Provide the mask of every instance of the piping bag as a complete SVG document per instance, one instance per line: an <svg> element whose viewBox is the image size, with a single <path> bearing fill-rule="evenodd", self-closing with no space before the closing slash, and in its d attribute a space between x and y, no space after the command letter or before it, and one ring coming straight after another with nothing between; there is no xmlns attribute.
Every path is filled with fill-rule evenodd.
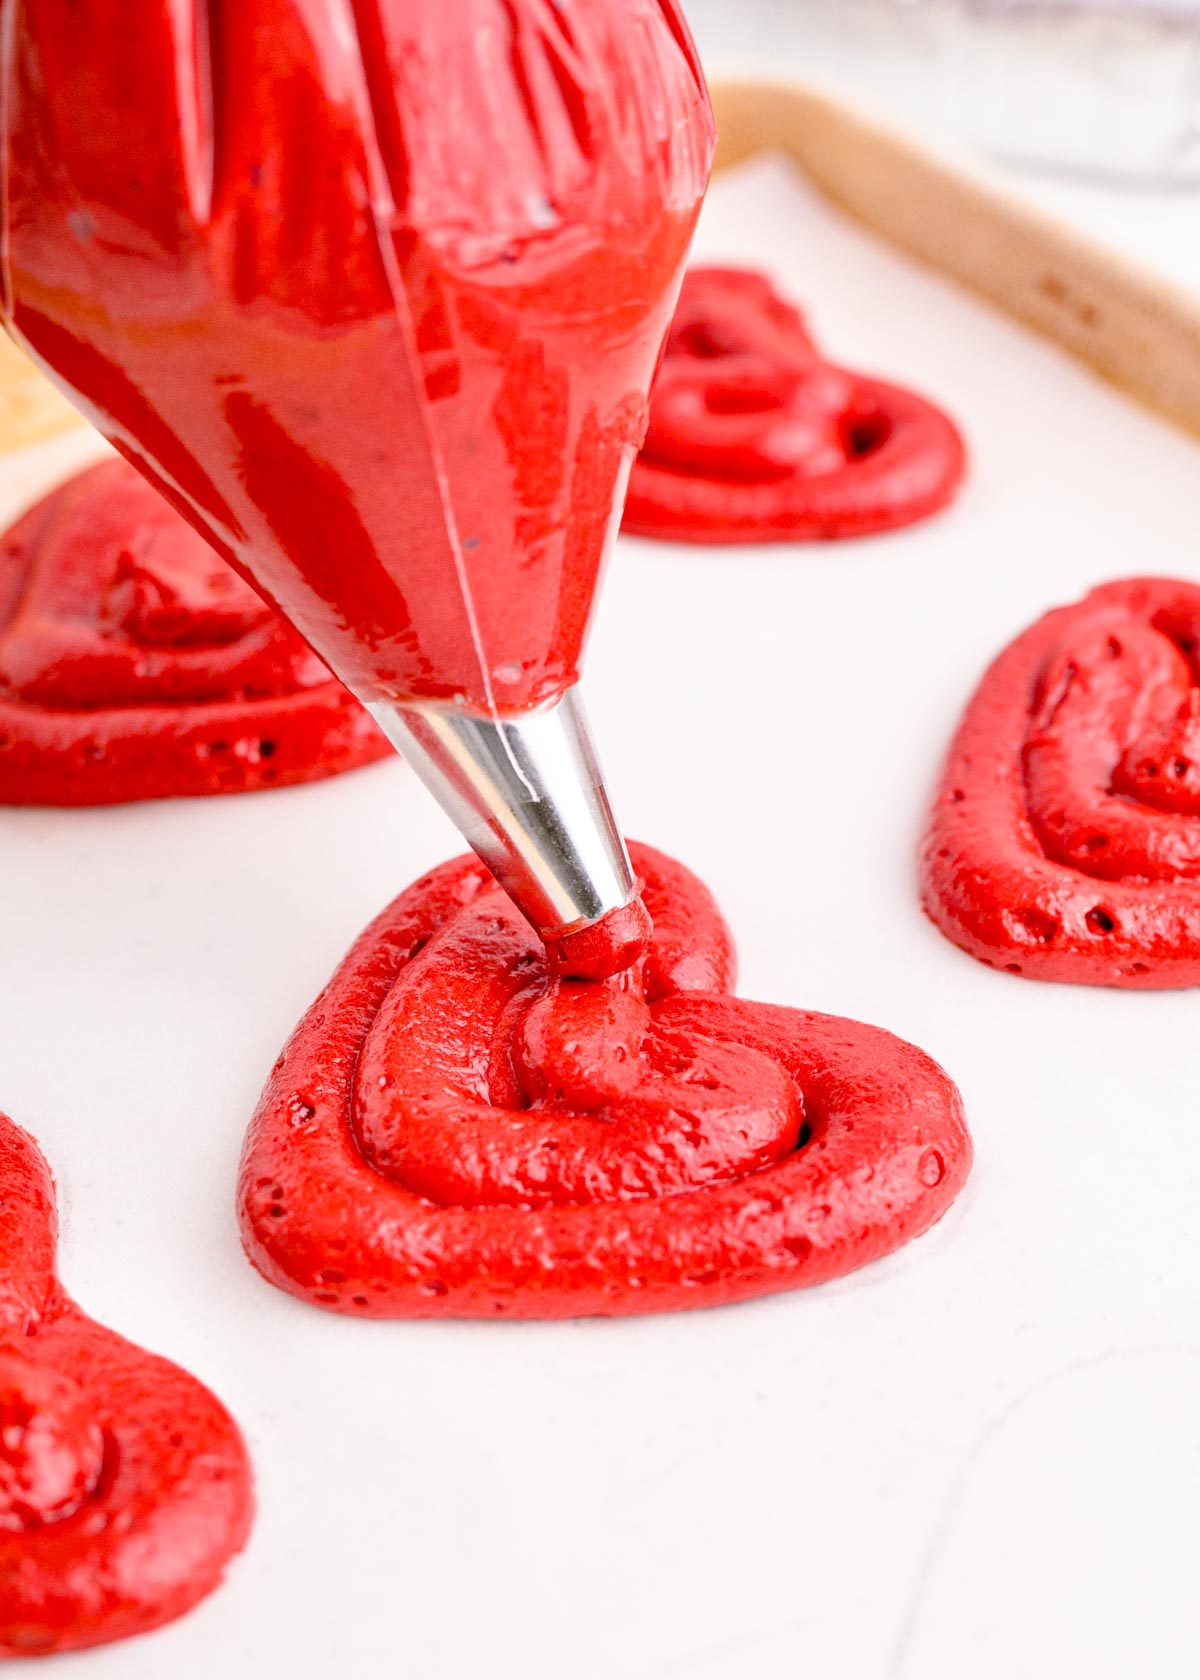
<svg viewBox="0 0 1200 1680"><path fill-rule="evenodd" d="M649 925L605 790L576 688L581 652L712 160L713 126L703 79L675 0L4 0L2 9L3 309L6 328L98 428L302 634L372 712L544 940L561 972L590 978L621 971L642 952Z"/></svg>

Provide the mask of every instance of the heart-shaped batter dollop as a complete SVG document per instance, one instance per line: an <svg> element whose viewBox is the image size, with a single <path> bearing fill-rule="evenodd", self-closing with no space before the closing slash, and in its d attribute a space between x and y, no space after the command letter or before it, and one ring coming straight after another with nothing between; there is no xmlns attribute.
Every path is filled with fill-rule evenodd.
<svg viewBox="0 0 1200 1680"><path fill-rule="evenodd" d="M965 469L965 447L954 424L935 406L905 389L828 364L815 345L798 310L779 296L764 275L737 268L693 268L685 278L650 407L648 430L631 476L623 526L633 534L682 541L720 543L848 537L889 529L927 517L952 499Z"/></svg>
<svg viewBox="0 0 1200 1680"><path fill-rule="evenodd" d="M550 972L542 945L474 858L454 859L409 889L366 931L294 1034L269 1081L247 1139L238 1187L243 1240L254 1265L281 1288L334 1310L375 1317L624 1314L712 1304L819 1282L895 1248L930 1225L951 1202L969 1169L970 1145L955 1087L926 1055L886 1033L854 1022L732 998L733 943L710 895L694 875L650 847L631 848L654 929L647 955L619 977L581 982Z"/></svg>
<svg viewBox="0 0 1200 1680"><path fill-rule="evenodd" d="M1200 982L1200 585L1168 579L1144 578L1112 582L1037 621L994 662L969 704L949 754L921 851L923 900L928 913L948 937L984 962L1028 977L1123 987L1184 987Z"/></svg>
<svg viewBox="0 0 1200 1680"><path fill-rule="evenodd" d="M92 805L160 797L233 792L318 779L387 755L388 746L368 715L301 639L127 462L110 459L75 476L39 502L0 538L0 804Z"/></svg>

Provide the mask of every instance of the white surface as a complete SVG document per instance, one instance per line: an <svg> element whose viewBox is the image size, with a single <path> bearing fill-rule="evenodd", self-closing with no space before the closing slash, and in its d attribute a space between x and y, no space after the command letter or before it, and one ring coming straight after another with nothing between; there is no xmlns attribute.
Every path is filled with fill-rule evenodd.
<svg viewBox="0 0 1200 1680"><path fill-rule="evenodd" d="M1161 25L1161 57L1149 48L1155 25L1099 24L1087 5L1064 0L1061 42L1052 48L1056 25L1042 33L1047 5L1014 0L1011 20L999 20L997 0L686 0L685 8L711 80L730 75L795 76L827 87L919 131L937 145L960 148L977 163L989 138L1007 158L1045 153L1077 158L1077 168L993 166L1012 186L1115 246L1200 290L1200 4L1179 0L1197 16L1190 50L1180 28ZM1115 169L1122 159L1132 178L1173 180L1176 185L1102 185L1106 159ZM1099 31L1108 43L1099 67L1090 64L1086 42ZM1015 36L1001 51L1000 36Z"/></svg>
<svg viewBox="0 0 1200 1680"><path fill-rule="evenodd" d="M259 1088L284 1038L359 928L397 890L457 845L447 825L399 764L298 791L88 812L0 813L0 1104L40 1138L61 1182L66 1284L95 1316L186 1365L224 1396L245 1429L257 1468L260 1514L249 1548L222 1589L181 1624L69 1665L96 1680L404 1675L425 1680L953 1680L1086 1673L1090 1680L1187 1673L1195 1655L1200 1355L1195 1289L1197 996L1055 988L995 974L955 951L921 918L913 854L941 750L985 662L1034 615L1101 580L1147 568L1196 575L1200 450L1099 385L1058 353L844 225L769 162L715 186L698 246L703 256L762 263L809 306L820 341L851 364L914 382L961 417L975 457L969 486L952 511L919 529L851 544L716 551L621 543L589 655L590 703L628 829L689 861L715 889L739 940L745 995L839 1011L893 1028L936 1054L962 1086L977 1145L974 1178L942 1226L891 1260L820 1290L686 1316L542 1326L351 1323L294 1303L262 1282L240 1255L233 1213L235 1159ZM5 515L89 447L78 439L0 467Z"/></svg>
<svg viewBox="0 0 1200 1680"><path fill-rule="evenodd" d="M1003 159L1022 159L1091 177L1200 185L1200 6L1193 0L846 0L686 0L686 10L709 74L727 59L766 75L790 74L820 80L891 110L904 121L968 141Z"/></svg>

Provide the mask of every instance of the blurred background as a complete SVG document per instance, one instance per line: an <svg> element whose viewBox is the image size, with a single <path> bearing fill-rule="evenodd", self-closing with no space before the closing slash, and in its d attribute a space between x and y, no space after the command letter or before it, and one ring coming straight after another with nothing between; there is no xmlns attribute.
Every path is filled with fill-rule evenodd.
<svg viewBox="0 0 1200 1680"><path fill-rule="evenodd" d="M1200 0L683 0L709 74L738 70L817 81L947 143L988 158L1027 192L1132 251L1200 287Z"/></svg>

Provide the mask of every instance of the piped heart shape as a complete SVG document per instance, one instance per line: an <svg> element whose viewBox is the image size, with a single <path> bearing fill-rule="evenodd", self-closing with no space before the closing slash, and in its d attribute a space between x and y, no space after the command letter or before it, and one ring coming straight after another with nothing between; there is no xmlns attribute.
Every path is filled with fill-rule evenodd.
<svg viewBox="0 0 1200 1680"><path fill-rule="evenodd" d="M583 983L550 976L542 945L474 858L452 860L409 889L363 934L294 1034L270 1077L246 1140L239 1181L239 1212L246 1253L269 1281L312 1303L360 1317L559 1317L630 1314L718 1304L824 1281L897 1248L943 1214L965 1179L972 1154L956 1088L925 1054L886 1033L848 1020L734 999L731 936L705 887L679 864L646 847L631 848L655 931L648 957L616 981Z"/></svg>
<svg viewBox="0 0 1200 1680"><path fill-rule="evenodd" d="M1111 583L1037 621L994 662L969 704L950 751L922 848L922 892L926 911L949 938L985 963L1033 978L1122 987L1169 988L1200 983L1200 585L1144 577Z"/></svg>
<svg viewBox="0 0 1200 1680"><path fill-rule="evenodd" d="M798 310L778 296L763 275L740 269L694 268L686 276L651 400L647 435L632 471L623 525L632 534L682 541L719 543L803 540L856 536L902 526L926 517L949 503L964 473L965 451L958 429L938 408L905 389L832 366L821 357Z"/></svg>
<svg viewBox="0 0 1200 1680"><path fill-rule="evenodd" d="M317 779L381 758L390 750L371 719L294 632L235 574L131 466L114 459L80 473L39 502L0 539L0 804L96 805L159 797L237 792Z"/></svg>
<svg viewBox="0 0 1200 1680"><path fill-rule="evenodd" d="M253 1515L251 1471L239 1430L218 1400L193 1377L90 1320L64 1292L56 1274L57 1224L52 1176L33 1139L0 1114L0 1657L33 1656L102 1644L146 1631L182 1614L218 1585L227 1562L245 1543Z"/></svg>

